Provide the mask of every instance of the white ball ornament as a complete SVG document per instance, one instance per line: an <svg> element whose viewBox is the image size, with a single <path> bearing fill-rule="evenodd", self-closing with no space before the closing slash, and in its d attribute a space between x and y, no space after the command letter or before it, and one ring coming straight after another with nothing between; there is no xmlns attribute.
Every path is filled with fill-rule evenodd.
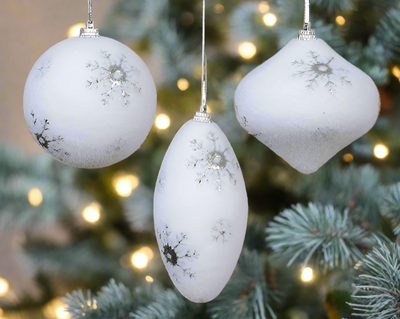
<svg viewBox="0 0 400 319"><path fill-rule="evenodd" d="M339 151L369 131L374 125L379 114L380 99L377 87L369 76L340 56L321 39L316 39L314 30L301 30L299 38L291 41L273 57L247 75L239 85L235 94L235 105L237 118L242 127L300 172L310 174L317 170Z"/></svg>
<svg viewBox="0 0 400 319"><path fill-rule="evenodd" d="M140 147L150 130L155 116L157 95L154 81L147 67L140 57L128 47L117 41L106 37L99 37L96 29L84 29L81 37L68 39L57 44L42 55L32 69L26 83L24 95L24 113L29 129L37 143L47 152L56 159L71 166L83 168L100 168L114 164L128 157Z"/></svg>
<svg viewBox="0 0 400 319"><path fill-rule="evenodd" d="M219 295L231 276L237 263L243 245L247 222L248 207L246 190L241 170L233 150L225 135L215 123L204 123L191 120L185 124L175 136L164 158L159 174L155 192L154 205L154 220L157 239L163 261L171 279L179 291L188 299L194 302L201 303L210 301Z"/></svg>

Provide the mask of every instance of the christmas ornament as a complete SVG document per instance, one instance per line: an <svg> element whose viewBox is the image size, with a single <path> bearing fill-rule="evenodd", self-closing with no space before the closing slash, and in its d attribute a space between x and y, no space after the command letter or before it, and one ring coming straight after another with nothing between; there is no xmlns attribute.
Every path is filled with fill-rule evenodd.
<svg viewBox="0 0 400 319"><path fill-rule="evenodd" d="M244 181L238 161L228 140L217 124L212 122L206 106L206 85L207 81L205 55L205 0L203 0L203 56L202 101L200 111L196 113L194 119L187 122L175 136L166 154L159 173L155 191L154 204L154 225L161 256L171 279L180 292L191 301L201 303L207 302L218 296L228 281L234 270L242 248L246 229L248 208L247 197Z"/></svg>
<svg viewBox="0 0 400 319"><path fill-rule="evenodd" d="M32 69L27 80L24 96L24 112L29 129L37 143L54 158L68 165L84 168L98 168L108 166L125 159L138 149L150 131L155 115L157 97L154 81L148 69L139 56L126 46L112 39L100 36L92 21L91 0L89 0L89 20L86 28L82 29L80 37L68 39L57 44L42 55Z"/></svg>
<svg viewBox="0 0 400 319"><path fill-rule="evenodd" d="M241 125L248 133L253 135L296 169L305 174L313 173L317 170L339 151L366 133L372 128L378 117L380 101L378 90L370 77L341 57L322 40L316 38L315 31L310 29L309 10L309 1L306 1L305 20L304 29L299 32L299 37L291 41L273 57L247 75L240 84L235 94L235 105L237 118Z"/></svg>

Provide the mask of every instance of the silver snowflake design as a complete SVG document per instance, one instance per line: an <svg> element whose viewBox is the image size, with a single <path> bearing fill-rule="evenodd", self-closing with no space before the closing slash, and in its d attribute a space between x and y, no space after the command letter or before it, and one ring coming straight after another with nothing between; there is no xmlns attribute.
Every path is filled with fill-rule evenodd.
<svg viewBox="0 0 400 319"><path fill-rule="evenodd" d="M295 77L309 76L308 77L306 88L313 90L321 83L325 86L330 94L336 95L338 84L334 82L337 80L343 85L351 85L351 82L346 74L348 71L342 68L334 68L331 63L334 61L334 57L323 59L314 51L308 51L309 60L307 61L301 60L292 62L292 65L300 69L292 75Z"/></svg>
<svg viewBox="0 0 400 319"><path fill-rule="evenodd" d="M240 169L238 162L230 158L229 154L231 151L229 147L223 148L218 142L219 139L214 132L209 132L206 141L206 147L203 142L195 139L190 142L190 146L197 156L193 156L185 165L189 168L200 170L197 174L199 178L195 180L197 183L202 184L209 182L211 179L213 184L215 184L218 191L222 191L222 181L227 179L235 185L237 181L236 180L233 171L237 171Z"/></svg>
<svg viewBox="0 0 400 319"><path fill-rule="evenodd" d="M39 122L33 110L30 114L32 118L30 127L32 135L41 147L47 151L55 157L62 161L64 156L68 156L71 154L62 150L61 145L64 140L61 136L52 137L49 131L50 129L50 123L48 119L45 118Z"/></svg>
<svg viewBox="0 0 400 319"><path fill-rule="evenodd" d="M216 242L219 242L224 244L228 242L228 238L233 234L228 230L233 227L232 226L230 222L222 219L216 222L211 229L212 237Z"/></svg>
<svg viewBox="0 0 400 319"><path fill-rule="evenodd" d="M135 93L141 93L141 87L139 86L139 82L134 82L131 80L134 75L140 75L140 72L135 68L127 63L126 56L122 55L119 59L113 60L110 54L105 51L100 51L101 59L100 63L97 61L87 63L86 67L91 69L91 71L96 73L96 76L86 82L89 89L95 88L97 89L101 87L105 88L107 90L101 95L103 96L102 101L104 105L108 105L110 101L116 96L125 106L129 105L130 94L126 91L132 87Z"/></svg>
<svg viewBox="0 0 400 319"><path fill-rule="evenodd" d="M50 60L46 60L42 62L41 61L40 67L36 70L38 71L36 75L36 79L40 79L44 77L49 71L51 66L51 62Z"/></svg>
<svg viewBox="0 0 400 319"><path fill-rule="evenodd" d="M157 238L159 245L161 249L161 255L164 262L173 278L178 282L184 277L192 279L196 277L196 275L193 271L187 264L192 263L198 258L199 254L195 251L190 250L186 247L185 242L188 238L185 233L176 234L172 234L167 224L164 228L161 230L157 229Z"/></svg>
<svg viewBox="0 0 400 319"><path fill-rule="evenodd" d="M166 176L161 176L161 173L160 176L158 178L157 183L159 187L158 186L158 190L163 191L165 187L166 180Z"/></svg>
<svg viewBox="0 0 400 319"><path fill-rule="evenodd" d="M257 137L263 134L261 133L259 133L253 132L248 129L248 125L249 123L246 117L247 116L241 116L240 118L242 127L245 128L245 129L248 133L249 134L255 137Z"/></svg>

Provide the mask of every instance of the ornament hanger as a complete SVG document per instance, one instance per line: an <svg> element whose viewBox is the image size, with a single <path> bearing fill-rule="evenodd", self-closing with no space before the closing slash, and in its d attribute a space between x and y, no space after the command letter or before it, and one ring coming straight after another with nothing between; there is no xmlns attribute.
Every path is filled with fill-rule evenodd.
<svg viewBox="0 0 400 319"><path fill-rule="evenodd" d="M201 101L200 112L196 112L194 118L195 121L206 123L211 123L211 115L207 111L207 83L208 79L207 70L207 57L205 51L205 45L206 34L205 30L206 22L206 7L205 0L203 0L203 4L202 27L202 66L201 89Z"/></svg>
<svg viewBox="0 0 400 319"><path fill-rule="evenodd" d="M86 28L81 28L80 33L80 37L83 38L98 38L99 36L99 29L96 29L94 26L94 22L92 16L92 0L88 0L88 20L86 26Z"/></svg>
<svg viewBox="0 0 400 319"><path fill-rule="evenodd" d="M303 29L299 31L299 35L297 39L306 41L311 40L317 40L315 32L315 30L311 29L310 14L310 0L305 0L304 18L304 22Z"/></svg>

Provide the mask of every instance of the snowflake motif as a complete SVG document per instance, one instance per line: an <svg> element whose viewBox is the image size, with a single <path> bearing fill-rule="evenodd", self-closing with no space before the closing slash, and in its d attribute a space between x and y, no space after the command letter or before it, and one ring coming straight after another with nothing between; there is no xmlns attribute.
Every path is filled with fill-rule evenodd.
<svg viewBox="0 0 400 319"><path fill-rule="evenodd" d="M165 187L166 177L167 176L162 176L164 177L158 177L157 183L159 187L158 189L161 191L163 191Z"/></svg>
<svg viewBox="0 0 400 319"><path fill-rule="evenodd" d="M107 51L100 51L102 58L102 64L96 61L93 63L87 63L86 67L91 69L91 71L97 73L97 78L92 77L92 79L87 81L87 87L90 89L95 88L97 89L101 86L106 87L107 91L102 94L103 98L102 101L104 105L108 105L111 99L113 99L115 95L119 96L119 101L123 101L125 106L129 105L130 93L129 95L127 89L132 86L135 93L141 93L141 87L139 86L139 82L133 82L130 80L133 75L140 75L140 72L135 68L129 65L126 60L126 58L123 54L116 62L111 59L111 54L108 54Z"/></svg>
<svg viewBox="0 0 400 319"><path fill-rule="evenodd" d="M37 70L38 71L36 75L36 79L41 79L49 72L51 64L51 62L50 60L46 60L42 62L40 66Z"/></svg>
<svg viewBox="0 0 400 319"><path fill-rule="evenodd" d="M195 259L199 257L198 252L187 249L184 243L188 238L185 233L177 234L174 237L167 224L163 230L157 230L157 237L161 250L162 258L167 267L175 280L179 283L181 278L186 276L192 279L196 277L196 274L191 270L193 269L187 267L187 263L193 263Z"/></svg>
<svg viewBox="0 0 400 319"><path fill-rule="evenodd" d="M306 87L312 91L318 84L322 82L327 89L330 94L335 95L337 92L336 87L338 86L333 80L333 78L339 78L340 82L344 85L351 85L351 82L348 77L348 76L344 74L349 72L342 68L336 69L331 66L331 63L334 59L334 57L328 58L326 62L323 61L318 54L314 51L309 51L308 54L310 58L308 62L301 60L292 62L292 65L301 69L292 75L295 77L301 77L306 74L309 78Z"/></svg>
<svg viewBox="0 0 400 319"><path fill-rule="evenodd" d="M228 147L224 149L217 143L219 138L215 136L215 132L210 132L207 137L210 147L205 147L202 141L197 141L196 139L190 142L190 145L193 151L199 153L199 156L195 157L193 155L192 159L187 161L186 166L189 168L200 168L201 171L198 174L199 178L195 181L200 184L203 184L213 178L213 183L216 184L216 189L221 192L222 188L222 183L224 178L228 177L231 182L236 185L236 180L233 173L231 171L235 169L239 171L239 164L235 161L228 158L230 150Z"/></svg>
<svg viewBox="0 0 400 319"><path fill-rule="evenodd" d="M46 119L45 119L39 123L33 111L31 111L32 121L34 127L40 126L39 132L34 133L32 132L32 135L39 145L61 161L62 161L64 155L69 157L70 153L62 151L59 147L61 142L65 140L60 136L55 138L49 137L48 133L49 129L50 122ZM37 130L33 128L32 131L37 131Z"/></svg>
<svg viewBox="0 0 400 319"><path fill-rule="evenodd" d="M224 244L228 242L228 237L233 235L232 234L228 229L233 227L232 226L229 221L225 221L221 219L216 222L212 228L211 233L212 233L212 237L216 242L220 242Z"/></svg>
<svg viewBox="0 0 400 319"><path fill-rule="evenodd" d="M242 128L243 126L248 133L249 134L255 137L257 137L263 134L261 133L257 133L251 132L247 129L248 125L248 121L246 117L247 116L243 116L239 119L241 119Z"/></svg>

